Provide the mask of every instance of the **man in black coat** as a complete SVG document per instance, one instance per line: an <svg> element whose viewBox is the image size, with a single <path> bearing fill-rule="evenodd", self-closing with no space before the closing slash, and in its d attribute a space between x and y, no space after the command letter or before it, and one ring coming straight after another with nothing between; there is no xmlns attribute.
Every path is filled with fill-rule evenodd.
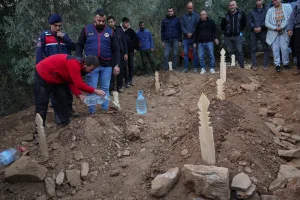
<svg viewBox="0 0 300 200"><path fill-rule="evenodd" d="M133 79L134 61L134 50L139 50L139 41L137 37L136 32L131 28L130 27L130 22L129 18L125 17L123 17L121 25L121 27L123 30L125 34L127 42L128 52L128 70L126 66L125 67L124 73L124 77L126 85L126 88L129 88L130 86L134 86Z"/></svg>
<svg viewBox="0 0 300 200"><path fill-rule="evenodd" d="M109 16L107 19L108 25L111 29L113 29L116 36L117 37L120 49L121 56L120 65L120 73L116 76L117 82L117 91L121 93L123 93L124 92L123 85L124 70L127 65L128 55L128 51L126 37L124 33L124 32L120 26L116 26L116 21L114 17L113 16ZM110 89L111 91L115 90L115 75L112 73L110 85Z"/></svg>

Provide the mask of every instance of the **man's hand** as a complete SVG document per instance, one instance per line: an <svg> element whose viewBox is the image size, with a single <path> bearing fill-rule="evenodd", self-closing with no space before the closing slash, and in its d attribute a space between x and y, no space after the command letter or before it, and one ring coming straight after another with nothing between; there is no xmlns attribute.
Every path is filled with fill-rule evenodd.
<svg viewBox="0 0 300 200"><path fill-rule="evenodd" d="M78 98L82 101L80 102L84 103L85 96L81 94L79 96L78 94Z"/></svg>
<svg viewBox="0 0 300 200"><path fill-rule="evenodd" d="M196 48L197 46L196 42L195 44L194 42L193 47Z"/></svg>
<svg viewBox="0 0 300 200"><path fill-rule="evenodd" d="M216 45L219 45L219 41L220 40L216 39L214 40Z"/></svg>
<svg viewBox="0 0 300 200"><path fill-rule="evenodd" d="M260 28L262 27L258 27L257 29L256 27L257 33L260 33L262 29Z"/></svg>
<svg viewBox="0 0 300 200"><path fill-rule="evenodd" d="M182 43L180 41L178 44L180 48L182 44Z"/></svg>
<svg viewBox="0 0 300 200"><path fill-rule="evenodd" d="M94 93L102 97L105 97L106 95L106 93L102 90L96 89L95 88Z"/></svg>
<svg viewBox="0 0 300 200"><path fill-rule="evenodd" d="M120 68L117 66L115 66L113 70L113 74L116 75L118 75L120 72Z"/></svg>
<svg viewBox="0 0 300 200"><path fill-rule="evenodd" d="M66 33L64 33L60 31L58 31L57 34L57 36L63 38L65 34Z"/></svg>
<svg viewBox="0 0 300 200"><path fill-rule="evenodd" d="M127 61L128 59L128 55L126 53L124 56L124 60Z"/></svg>
<svg viewBox="0 0 300 200"><path fill-rule="evenodd" d="M291 30L290 31L289 29L288 34L290 37L293 35L293 31Z"/></svg>
<svg viewBox="0 0 300 200"><path fill-rule="evenodd" d="M276 30L277 31L279 32L283 30L282 29L281 27L277 27Z"/></svg>
<svg viewBox="0 0 300 200"><path fill-rule="evenodd" d="M192 36L191 32L190 34L189 32L187 35L188 38L191 38Z"/></svg>
<svg viewBox="0 0 300 200"><path fill-rule="evenodd" d="M152 53L154 50L152 47L151 49Z"/></svg>
<svg viewBox="0 0 300 200"><path fill-rule="evenodd" d="M165 44L163 41L162 44L163 49Z"/></svg>
<svg viewBox="0 0 300 200"><path fill-rule="evenodd" d="M257 28L254 28L254 32L257 33L258 33Z"/></svg>

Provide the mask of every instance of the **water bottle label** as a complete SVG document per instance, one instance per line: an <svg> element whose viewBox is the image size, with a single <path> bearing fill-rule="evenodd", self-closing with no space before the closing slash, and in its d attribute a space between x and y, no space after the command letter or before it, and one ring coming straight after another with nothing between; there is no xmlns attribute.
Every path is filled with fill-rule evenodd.
<svg viewBox="0 0 300 200"><path fill-rule="evenodd" d="M5 165L7 165L14 161L14 155L16 154L16 150L14 149L9 149L11 150L6 150L1 153L2 156L1 156L3 160L0 161Z"/></svg>

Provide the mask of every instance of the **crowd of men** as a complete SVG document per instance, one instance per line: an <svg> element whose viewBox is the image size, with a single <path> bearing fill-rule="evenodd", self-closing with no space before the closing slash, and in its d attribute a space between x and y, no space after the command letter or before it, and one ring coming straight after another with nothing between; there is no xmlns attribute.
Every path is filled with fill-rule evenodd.
<svg viewBox="0 0 300 200"><path fill-rule="evenodd" d="M146 27L143 21L139 21L139 29L136 33L130 26L129 18L123 17L120 26L116 26L116 19L112 16L107 16L103 9L97 9L94 14L94 22L83 27L76 43L71 40L66 33L61 31L62 19L60 15L54 14L49 17L50 30L44 31L40 36L37 43L35 79L35 92L36 110L45 122L49 99L50 98L54 110L56 123L64 125L69 124L70 118L79 116L72 108L73 94L83 102L85 98L81 91L88 93L88 96L95 94L102 96L109 96L109 90L124 92L123 82L125 81L125 87L128 88L135 85L133 81L134 59L135 52L139 51L144 72L152 73L158 69L157 64L153 56L154 44L151 32ZM224 34L224 41L229 55L235 54L240 67L244 68L243 42L244 43L243 31L248 24L251 29L251 57L253 70L258 70L258 65L256 59L257 45L258 39L261 43L264 51L263 69L268 71L269 61L269 54L270 46L273 54L275 67L278 73L281 69L281 62L284 69L290 70L289 62L290 46L297 61L297 70L296 75L300 74L300 0L291 4L282 2L282 0L272 0L272 4L266 8L263 0L256 0L255 8L251 10L248 16L238 8L236 1L229 1L228 12L222 20L220 26ZM215 73L215 64L214 45L219 45L219 38L217 26L214 20L208 17L208 13L204 9L199 13L195 12L193 2L188 2L186 6L187 12L180 18L176 17L174 8L170 7L166 17L161 24L161 40L164 51L164 60L163 69L167 71L168 67L169 56L172 50L172 69L178 69L178 49L183 44L184 56L184 66L183 73L188 73L189 57L189 51L192 49L194 72L198 72L198 64L201 69L200 74L206 73L205 53L209 58L209 73ZM109 102L105 101L102 106L102 110L110 110ZM94 114L96 110L95 106L88 106L89 114ZM70 54L71 50L76 51L76 57ZM82 75L85 75L85 82L81 79ZM150 66L146 65L149 60ZM100 83L100 89L97 88Z"/></svg>

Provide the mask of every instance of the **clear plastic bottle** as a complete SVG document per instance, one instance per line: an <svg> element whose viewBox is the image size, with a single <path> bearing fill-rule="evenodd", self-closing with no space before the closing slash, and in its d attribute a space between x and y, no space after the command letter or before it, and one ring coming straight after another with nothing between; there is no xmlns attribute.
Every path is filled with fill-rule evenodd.
<svg viewBox="0 0 300 200"><path fill-rule="evenodd" d="M136 105L137 113L143 115L147 113L147 107L146 100L143 95L143 91L141 90L138 91L138 96L136 100Z"/></svg>
<svg viewBox="0 0 300 200"><path fill-rule="evenodd" d="M0 167L6 166L7 165L15 161L20 158L21 152L19 148L9 148L5 150L0 153Z"/></svg>
<svg viewBox="0 0 300 200"><path fill-rule="evenodd" d="M91 94L93 95L89 95L85 97L84 102L87 106L90 106L98 104L103 104L106 100L110 100L107 96L103 97L100 96L95 94Z"/></svg>

